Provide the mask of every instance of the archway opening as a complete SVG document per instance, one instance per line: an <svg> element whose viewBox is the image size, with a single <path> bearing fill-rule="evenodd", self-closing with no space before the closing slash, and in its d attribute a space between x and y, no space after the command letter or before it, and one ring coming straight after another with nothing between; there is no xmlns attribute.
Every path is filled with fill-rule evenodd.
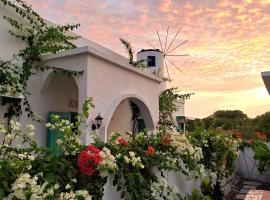
<svg viewBox="0 0 270 200"><path fill-rule="evenodd" d="M43 107L45 107L43 111L45 116L47 116L47 122L51 122L51 115L57 115L64 119L74 122L78 111L78 101L79 91L75 79L71 77L61 74L55 74L53 73L48 76L47 81L47 87L43 90L42 95L44 103ZM51 130L47 129L47 145L52 151L56 155L60 155L62 152L61 148L56 144L57 139L61 139L63 136L63 134L56 130Z"/></svg>
<svg viewBox="0 0 270 200"><path fill-rule="evenodd" d="M46 107L49 112L78 112L78 97L79 93L77 85L75 79L72 77L67 76L62 74L50 74L48 78L49 83L48 81L45 91L43 91L43 96L47 103Z"/></svg>
<svg viewBox="0 0 270 200"><path fill-rule="evenodd" d="M107 130L108 137L109 139L113 132L119 132L121 133L123 137L127 137L126 131L127 132L131 132L129 133L135 134L145 129L152 130L154 129L154 124L150 113L146 105L140 100L136 98L127 98L123 100L117 105L117 106L110 120Z"/></svg>

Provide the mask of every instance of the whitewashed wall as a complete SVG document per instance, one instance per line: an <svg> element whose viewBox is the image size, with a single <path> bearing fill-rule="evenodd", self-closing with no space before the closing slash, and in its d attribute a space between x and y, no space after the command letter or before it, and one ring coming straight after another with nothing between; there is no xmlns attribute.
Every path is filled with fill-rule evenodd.
<svg viewBox="0 0 270 200"><path fill-rule="evenodd" d="M238 174L241 178L259 180L257 181L269 182L270 184L270 168L268 168L265 172L261 174L257 169L257 165L258 161L253 160L254 152L251 147L245 147L244 152L245 153L241 152L240 155L240 156L237 161L237 176ZM268 147L270 148L270 143L268 143Z"/></svg>

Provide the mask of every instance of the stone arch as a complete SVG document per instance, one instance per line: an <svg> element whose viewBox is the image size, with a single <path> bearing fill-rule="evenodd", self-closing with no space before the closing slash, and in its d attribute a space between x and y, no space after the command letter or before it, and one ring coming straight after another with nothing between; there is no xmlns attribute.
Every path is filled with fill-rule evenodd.
<svg viewBox="0 0 270 200"><path fill-rule="evenodd" d="M114 100L106 107L105 108L101 114L105 117L104 118L100 131L101 137L105 141L107 141L109 133L108 134L108 129L113 116L115 112L119 106L123 101L128 100L133 102L137 105L140 110L146 126L149 130L154 130L155 126L153 119L153 112L150 107L143 98L136 94L132 93L128 94L121 94L114 98Z"/></svg>

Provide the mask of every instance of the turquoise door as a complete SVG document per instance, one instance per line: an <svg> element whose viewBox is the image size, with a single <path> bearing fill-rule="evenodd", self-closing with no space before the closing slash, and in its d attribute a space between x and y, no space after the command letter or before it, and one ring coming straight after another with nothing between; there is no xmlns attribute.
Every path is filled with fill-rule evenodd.
<svg viewBox="0 0 270 200"><path fill-rule="evenodd" d="M52 130L48 129L47 144L47 145L53 153L57 156L61 155L62 151L60 147L56 144L57 139L59 139L63 138L63 134L56 130ZM48 122L51 123L51 115L57 115L66 120L72 121L71 120L71 113L67 112L68 113L60 112L50 112L48 116Z"/></svg>

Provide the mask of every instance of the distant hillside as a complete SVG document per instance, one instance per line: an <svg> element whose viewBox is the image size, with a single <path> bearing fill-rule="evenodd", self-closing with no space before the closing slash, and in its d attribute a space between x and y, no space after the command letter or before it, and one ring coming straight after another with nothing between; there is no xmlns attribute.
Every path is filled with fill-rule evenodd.
<svg viewBox="0 0 270 200"><path fill-rule="evenodd" d="M246 114L239 110L218 110L211 115L205 118L201 119L196 119L196 120L189 123L188 123L186 127L188 131L192 131L194 130L196 126L202 126L205 128L221 128L224 130L232 131L236 132L240 132L246 137L251 137L254 135L255 131L260 131L268 135L268 138L270 138L270 112L266 112L265 114L260 115L253 119L249 118Z"/></svg>

